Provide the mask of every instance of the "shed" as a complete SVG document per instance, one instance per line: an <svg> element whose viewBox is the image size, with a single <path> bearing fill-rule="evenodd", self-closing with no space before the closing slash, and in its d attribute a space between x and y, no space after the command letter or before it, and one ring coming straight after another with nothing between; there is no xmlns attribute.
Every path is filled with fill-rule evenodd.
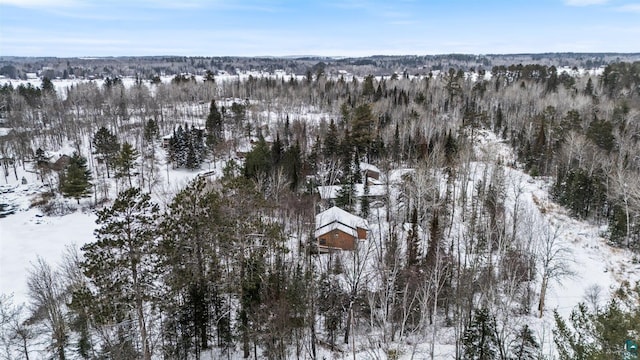
<svg viewBox="0 0 640 360"><path fill-rule="evenodd" d="M358 240L366 240L368 229L368 221L335 206L316 215L315 223L316 223L315 237L318 242L318 249L322 252L326 252L337 249L348 250L355 250Z"/></svg>

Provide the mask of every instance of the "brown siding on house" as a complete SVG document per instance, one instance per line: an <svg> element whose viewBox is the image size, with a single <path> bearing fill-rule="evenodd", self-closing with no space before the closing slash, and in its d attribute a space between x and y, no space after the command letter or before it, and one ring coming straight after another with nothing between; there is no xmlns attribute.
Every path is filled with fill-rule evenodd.
<svg viewBox="0 0 640 360"><path fill-rule="evenodd" d="M379 173L370 169L367 169L365 172L365 173L367 177L375 179L375 180L379 180Z"/></svg>
<svg viewBox="0 0 640 360"><path fill-rule="evenodd" d="M335 229L329 232L318 237L318 245L324 247L335 248L339 248L345 250L354 250L356 243L356 239L352 236L340 230Z"/></svg>
<svg viewBox="0 0 640 360"><path fill-rule="evenodd" d="M359 227L357 229L357 234L359 239L366 239L367 233L368 232L364 229Z"/></svg>

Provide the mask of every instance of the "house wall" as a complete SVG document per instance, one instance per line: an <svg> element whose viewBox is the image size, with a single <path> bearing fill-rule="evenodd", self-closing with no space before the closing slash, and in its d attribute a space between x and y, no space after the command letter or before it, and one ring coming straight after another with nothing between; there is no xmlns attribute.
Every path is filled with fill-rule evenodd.
<svg viewBox="0 0 640 360"><path fill-rule="evenodd" d="M367 233L368 232L364 229L358 227L357 230L357 234L359 239L366 239Z"/></svg>
<svg viewBox="0 0 640 360"><path fill-rule="evenodd" d="M336 229L318 237L318 245L321 246L331 247L338 248L345 250L354 250L356 245L356 239L352 236L342 231Z"/></svg>
<svg viewBox="0 0 640 360"><path fill-rule="evenodd" d="M372 178L376 180L379 180L379 173L375 171L368 169L365 172L366 176L370 178Z"/></svg>

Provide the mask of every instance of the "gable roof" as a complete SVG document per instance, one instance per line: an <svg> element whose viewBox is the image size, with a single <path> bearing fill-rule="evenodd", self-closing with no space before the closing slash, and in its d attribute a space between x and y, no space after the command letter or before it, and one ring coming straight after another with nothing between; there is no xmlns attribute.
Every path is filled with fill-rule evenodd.
<svg viewBox="0 0 640 360"><path fill-rule="evenodd" d="M368 230L368 224L367 220L352 214L335 206L316 215L316 225L315 238L335 229L340 230L357 238L357 228Z"/></svg>
<svg viewBox="0 0 640 360"><path fill-rule="evenodd" d="M342 186L338 185L333 185L331 186L318 186L317 189L321 199L325 200L336 199ZM369 185L369 196L374 197L385 196L387 188L386 185L380 184L378 185ZM355 192L355 197L364 197L364 184L354 184Z"/></svg>
<svg viewBox="0 0 640 360"><path fill-rule="evenodd" d="M361 171L365 171L366 170L378 173L379 175L381 171L379 168L374 165L362 162L359 163L360 169Z"/></svg>

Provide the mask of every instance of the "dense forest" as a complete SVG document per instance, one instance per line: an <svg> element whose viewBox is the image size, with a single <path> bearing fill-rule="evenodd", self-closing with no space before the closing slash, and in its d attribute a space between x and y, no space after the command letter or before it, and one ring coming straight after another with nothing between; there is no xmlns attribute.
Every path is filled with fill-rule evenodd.
<svg viewBox="0 0 640 360"><path fill-rule="evenodd" d="M261 64L260 59L170 59L171 63L189 65L173 73L150 65L136 69L129 60L123 73L110 68L79 74L81 62L57 61L65 66L47 69L39 84L6 81L0 88L1 127L0 154L4 179L18 176L19 169L37 173L44 190L31 201L49 217L85 209L97 215L94 238L65 254L62 264L34 263L28 279L29 303L23 307L6 294L1 296L2 358L29 358L36 347L49 359L78 359L322 358L360 353L372 358L395 359L411 355L419 342L429 344L425 357L432 358L444 336L456 359L531 359L552 358L530 323L548 313L555 319L552 334L558 359L619 359L625 339L640 340L640 285L626 282L601 304L581 303L567 319L545 305L545 294L550 284L571 276L569 248L559 244L561 229L537 220L524 203L525 185L510 186L519 172L547 183L551 198L573 217L601 227L610 247L640 252L640 63L588 57L570 64L542 55L528 63L509 63L509 57L354 59L279 59L281 66L243 76L237 62ZM318 252L315 215L335 205L369 222L368 238L356 250ZM508 151L484 155L478 152L479 139L494 139ZM2 67L3 74L17 78L30 71L23 60ZM168 174L177 172L194 174L187 186L177 187ZM91 77L60 89L54 78ZM318 194L318 186L337 186L336 196L328 199ZM378 180L361 171L368 163L380 172ZM406 70L430 60L432 65Z"/></svg>

